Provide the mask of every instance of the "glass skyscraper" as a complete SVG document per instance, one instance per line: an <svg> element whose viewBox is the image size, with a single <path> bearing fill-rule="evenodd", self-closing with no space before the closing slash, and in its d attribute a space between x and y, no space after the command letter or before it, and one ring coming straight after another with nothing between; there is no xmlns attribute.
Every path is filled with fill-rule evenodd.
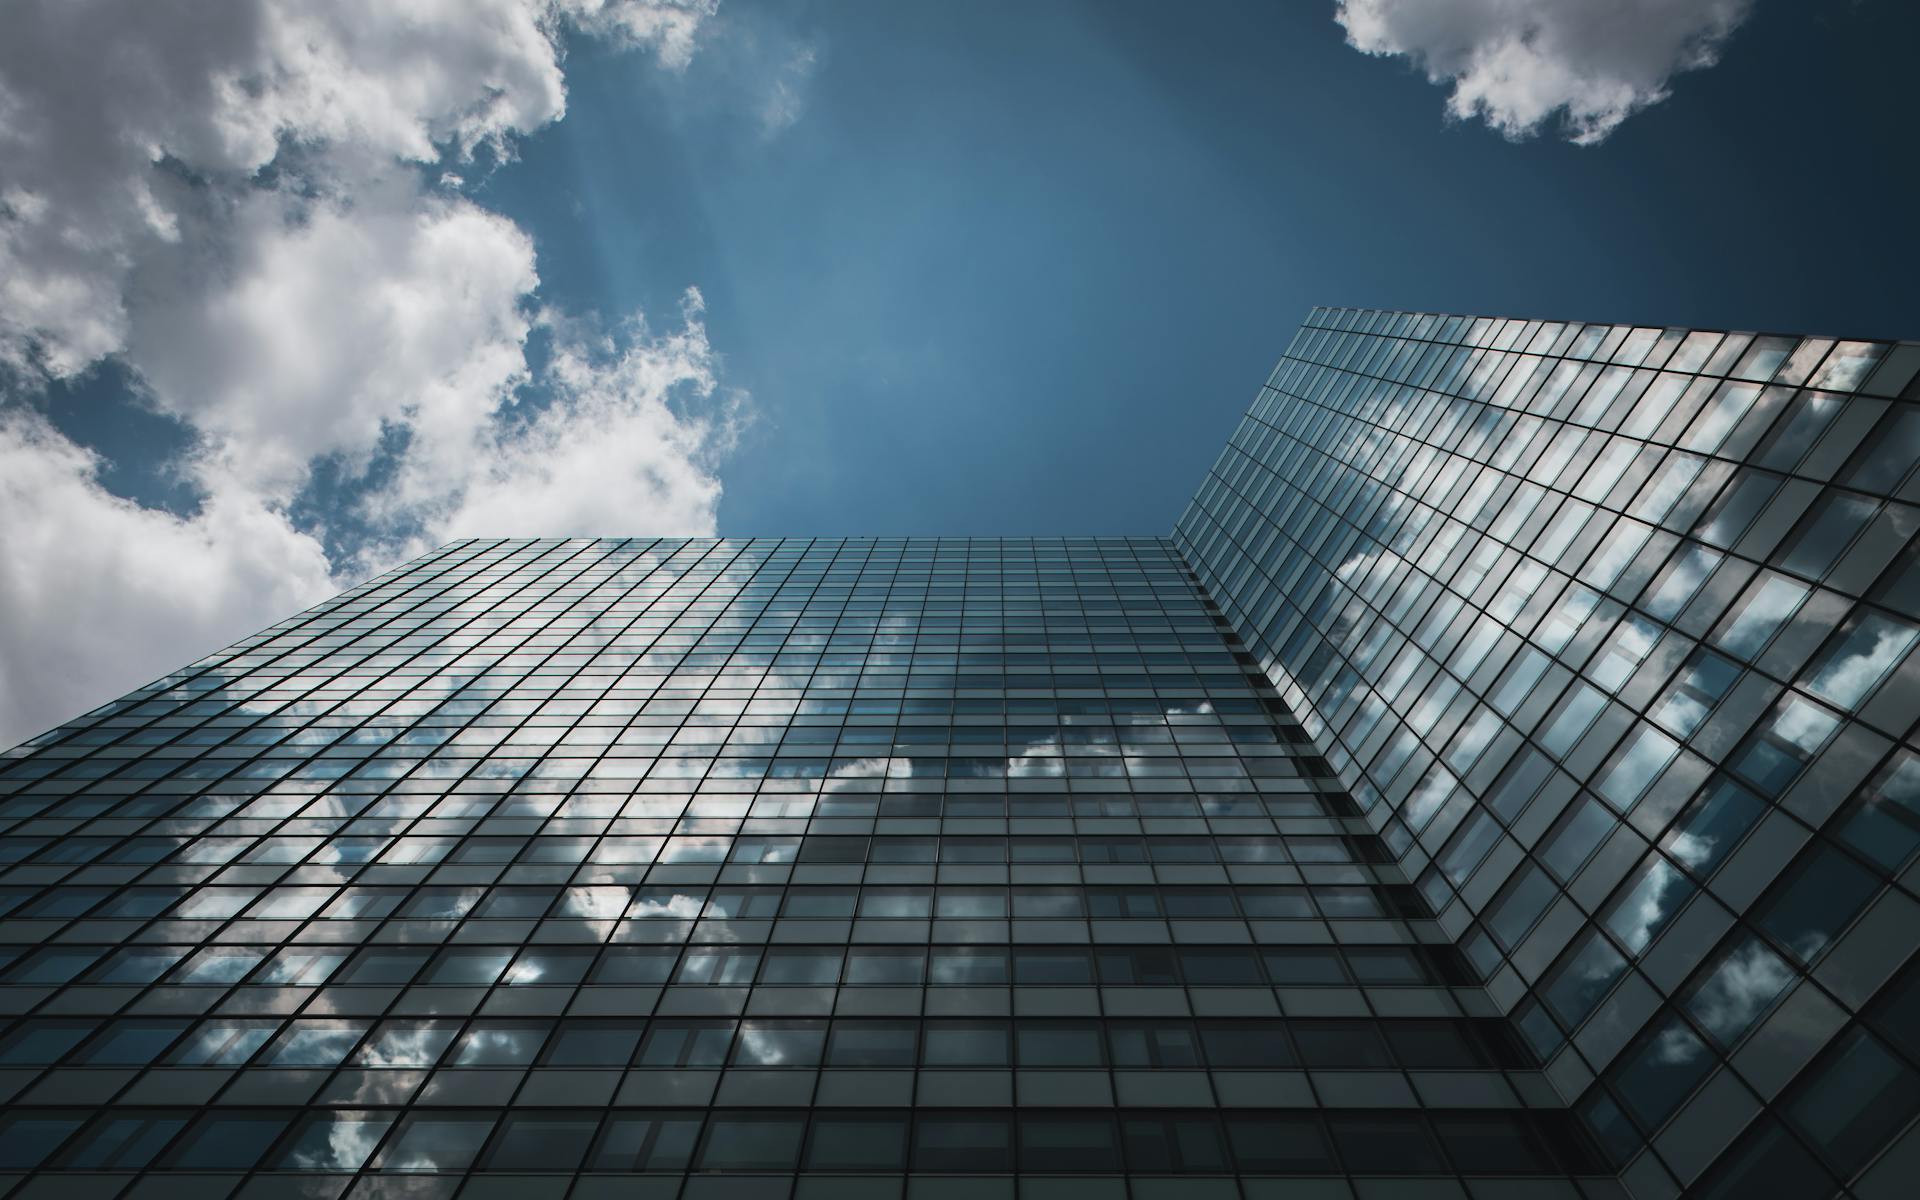
<svg viewBox="0 0 1920 1200"><path fill-rule="evenodd" d="M1920 979L1919 661L1920 345L1316 309L1168 538L471 540L447 546L35 739L0 758L0 1196L36 1200L840 1200L1468 1200L1908 1194L1920 1167Z"/></svg>

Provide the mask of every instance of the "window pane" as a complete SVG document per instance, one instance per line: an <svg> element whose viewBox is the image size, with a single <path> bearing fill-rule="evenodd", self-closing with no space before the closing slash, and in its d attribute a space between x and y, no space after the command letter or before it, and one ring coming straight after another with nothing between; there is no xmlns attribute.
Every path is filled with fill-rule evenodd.
<svg viewBox="0 0 1920 1200"><path fill-rule="evenodd" d="M300 1120L292 1136L271 1164L274 1169L309 1171L353 1171L364 1165L397 1117L395 1113L343 1111L335 1113L310 1114Z"/></svg>
<svg viewBox="0 0 1920 1200"><path fill-rule="evenodd" d="M1894 1057L1878 1040L1857 1027L1842 1036L1813 1069L1786 1107L1789 1118L1845 1176L1858 1171L1920 1108L1920 1074Z"/></svg>
<svg viewBox="0 0 1920 1200"><path fill-rule="evenodd" d="M929 1021L926 1025L922 1062L929 1066L969 1066L1000 1067L1010 1064L1010 1030L1005 1024L982 1022L951 1022Z"/></svg>
<svg viewBox="0 0 1920 1200"><path fill-rule="evenodd" d="M1733 771L1764 794L1774 796L1782 794L1820 750L1838 727L1840 720L1824 709L1790 693L1746 740L1730 756L1729 765Z"/></svg>
<svg viewBox="0 0 1920 1200"><path fill-rule="evenodd" d="M1880 886L1878 880L1841 851L1821 843L1805 854L1785 875L1781 883L1756 906L1753 920L1803 962L1810 963L1817 958Z"/></svg>
<svg viewBox="0 0 1920 1200"><path fill-rule="evenodd" d="M797 1164L806 1119L800 1115L751 1114L716 1114L709 1122L699 1161L700 1168L706 1170L792 1170Z"/></svg>
<svg viewBox="0 0 1920 1200"><path fill-rule="evenodd" d="M1053 1116L1022 1113L1019 1119L1019 1162L1021 1170L1041 1172L1089 1172L1110 1170L1121 1161L1114 1122L1106 1117Z"/></svg>
<svg viewBox="0 0 1920 1200"><path fill-rule="evenodd" d="M718 1066L725 1062L734 1036L733 1022L690 1022L657 1021L650 1023L635 1064L643 1067Z"/></svg>
<svg viewBox="0 0 1920 1200"><path fill-rule="evenodd" d="M1714 643L1730 654L1750 661L1756 658L1776 631L1791 617L1810 590L1807 586L1779 575L1769 575L1750 587L1715 636Z"/></svg>
<svg viewBox="0 0 1920 1200"><path fill-rule="evenodd" d="M1748 934L1739 934L1714 960L1684 995L1682 1005L1686 1012L1721 1046L1730 1047L1752 1026L1796 976L1791 967L1759 939Z"/></svg>
<svg viewBox="0 0 1920 1200"><path fill-rule="evenodd" d="M1920 756L1903 749L1882 769L1855 800L1837 824L1836 835L1840 841L1892 873L1905 863L1920 844Z"/></svg>
<svg viewBox="0 0 1920 1200"><path fill-rule="evenodd" d="M669 1113L617 1113L608 1118L586 1164L588 1170L628 1172L677 1172L685 1169L690 1161L702 1124L700 1115L684 1112Z"/></svg>
<svg viewBox="0 0 1920 1200"><path fill-rule="evenodd" d="M1626 968L1626 960L1610 942L1596 931L1588 933L1545 978L1542 994L1545 1003L1566 1028L1575 1028L1589 1015Z"/></svg>
<svg viewBox="0 0 1920 1200"><path fill-rule="evenodd" d="M1297 1060L1285 1030L1277 1024L1270 1023L1211 1023L1201 1026L1200 1035L1209 1065L1217 1069L1235 1069L1244 1068L1269 1069L1293 1066Z"/></svg>
<svg viewBox="0 0 1920 1200"><path fill-rule="evenodd" d="M1016 1049L1019 1065L1026 1067L1096 1067L1104 1065L1103 1040L1099 1026L1091 1023L1046 1022L1042 1023L1022 1023L1016 1031Z"/></svg>
<svg viewBox="0 0 1920 1200"><path fill-rule="evenodd" d="M1306 1020L1293 1023L1292 1032L1303 1062L1310 1067L1345 1068L1384 1068L1396 1065L1375 1023L1360 1021L1324 1021Z"/></svg>
<svg viewBox="0 0 1920 1200"><path fill-rule="evenodd" d="M1700 878L1708 878L1757 821L1764 811L1764 805L1759 799L1730 780L1722 778L1715 780L1683 811L1662 843L1662 847Z"/></svg>
<svg viewBox="0 0 1920 1200"><path fill-rule="evenodd" d="M599 1126L599 1115L595 1113L533 1113L518 1112L509 1114L481 1164L483 1170L507 1170L572 1171L579 1166Z"/></svg>
<svg viewBox="0 0 1920 1200"><path fill-rule="evenodd" d="M1419 1174L1445 1171L1445 1164L1432 1135L1419 1117L1406 1115L1340 1113L1329 1118L1335 1143L1351 1171L1390 1174Z"/></svg>
<svg viewBox="0 0 1920 1200"><path fill-rule="evenodd" d="M1326 1135L1317 1116L1309 1114L1231 1117L1226 1122L1229 1145L1240 1170L1244 1172L1287 1174L1327 1173L1338 1170Z"/></svg>
<svg viewBox="0 0 1920 1200"><path fill-rule="evenodd" d="M85 1121L85 1113L15 1112L0 1118L0 1168L11 1170L27 1170L36 1166Z"/></svg>
<svg viewBox="0 0 1920 1200"><path fill-rule="evenodd" d="M889 1023L840 1021L833 1024L825 1061L831 1067L909 1067L914 1066L918 1027L910 1022Z"/></svg>
<svg viewBox="0 0 1920 1200"><path fill-rule="evenodd" d="M483 1022L474 1024L459 1040L450 1061L455 1066L494 1066L525 1065L533 1062L549 1031L548 1025L488 1023Z"/></svg>
<svg viewBox="0 0 1920 1200"><path fill-rule="evenodd" d="M1625 1054L1611 1074L1615 1088L1629 1111L1649 1133L1657 1129L1706 1076L1716 1060L1705 1044L1679 1020L1670 1016L1657 1023L1651 1032Z"/></svg>
<svg viewBox="0 0 1920 1200"><path fill-rule="evenodd" d="M806 1170L900 1171L906 1168L908 1121L902 1116L868 1114L854 1115L823 1115L813 1120L807 1147L805 1165Z"/></svg>
<svg viewBox="0 0 1920 1200"><path fill-rule="evenodd" d="M1596 782L1595 789L1619 811L1625 812L1631 809L1678 752L1678 745L1670 738L1650 726L1642 726L1615 755L1610 766Z"/></svg>
<svg viewBox="0 0 1920 1200"><path fill-rule="evenodd" d="M748 1021L741 1024L733 1053L733 1064L771 1067L816 1066L821 1061L827 1030L824 1022L787 1021Z"/></svg>
<svg viewBox="0 0 1920 1200"><path fill-rule="evenodd" d="M1638 872L1628 880L1619 894L1606 910L1602 922L1630 953L1640 954L1672 921L1698 888L1666 859L1656 854L1651 856Z"/></svg>
<svg viewBox="0 0 1920 1200"><path fill-rule="evenodd" d="M1857 707L1904 658L1920 633L1913 625L1868 611L1847 622L1836 639L1815 662L1806 678L1805 687L1816 695L1848 710Z"/></svg>
<svg viewBox="0 0 1920 1200"><path fill-rule="evenodd" d="M289 1124L289 1116L277 1113L234 1113L202 1116L188 1131L183 1138L166 1156L165 1165L176 1170L243 1170L252 1166Z"/></svg>
<svg viewBox="0 0 1920 1200"><path fill-rule="evenodd" d="M544 1061L549 1065L566 1066L605 1066L625 1064L631 1057L638 1042L643 1026L639 1023L595 1022L564 1022L548 1045Z"/></svg>
<svg viewBox="0 0 1920 1200"><path fill-rule="evenodd" d="M1848 548L1853 539L1877 511L1879 503L1868 498L1829 489L1821 495L1802 520L1798 533L1791 538L1783 554L1774 561L1797 574L1819 580Z"/></svg>
<svg viewBox="0 0 1920 1200"><path fill-rule="evenodd" d="M1121 1128L1128 1167L1136 1173L1222 1173L1231 1170L1225 1139L1217 1121L1209 1115L1185 1117L1143 1117L1122 1119Z"/></svg>
<svg viewBox="0 0 1920 1200"><path fill-rule="evenodd" d="M1012 1132L1005 1118L969 1115L923 1114L914 1122L912 1164L916 1171L949 1172L1004 1172L1012 1169Z"/></svg>
<svg viewBox="0 0 1920 1200"><path fill-rule="evenodd" d="M116 1113L99 1118L60 1159L59 1166L78 1170L135 1170L146 1166L188 1122L187 1113ZM50 1132L44 1144L48 1150L59 1141L59 1137ZM5 1153L0 1150L0 1161L12 1166Z"/></svg>
<svg viewBox="0 0 1920 1200"><path fill-rule="evenodd" d="M1764 1116L1701 1180L1697 1194L1705 1200L1741 1200L1761 1196L1823 1197L1835 1191L1834 1181L1807 1150L1776 1119Z"/></svg>
<svg viewBox="0 0 1920 1200"><path fill-rule="evenodd" d="M1434 1126L1457 1170L1467 1174L1548 1174L1557 1169L1552 1157L1522 1118L1506 1114L1453 1114L1441 1112L1434 1114Z"/></svg>
<svg viewBox="0 0 1920 1200"><path fill-rule="evenodd" d="M1702 648L1693 654L1662 698L1649 711L1650 718L1678 737L1687 738L1703 723L1714 707L1727 693L1741 674L1740 668L1730 661Z"/></svg>
<svg viewBox="0 0 1920 1200"><path fill-rule="evenodd" d="M376 1157L374 1166L380 1170L404 1172L448 1172L466 1170L480 1150L494 1124L495 1115L436 1112L415 1112L405 1116L390 1140Z"/></svg>

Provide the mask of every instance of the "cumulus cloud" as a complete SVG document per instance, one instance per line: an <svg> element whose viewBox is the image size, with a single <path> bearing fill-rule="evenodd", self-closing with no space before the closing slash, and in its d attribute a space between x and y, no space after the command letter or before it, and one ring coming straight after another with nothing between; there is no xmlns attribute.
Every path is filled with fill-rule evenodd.
<svg viewBox="0 0 1920 1200"><path fill-rule="evenodd" d="M635 3L630 0L559 0L558 8L580 28L596 36L622 38L629 43L654 48L665 66L676 69L684 68L693 58L698 33L718 9L718 0L656 0L650 3Z"/></svg>
<svg viewBox="0 0 1920 1200"><path fill-rule="evenodd" d="M738 397L717 397L717 362L701 320L704 302L696 289L683 300L681 329L656 335L637 317L613 333L588 337L568 322L556 330L555 350L541 377L550 402L522 422L485 426L464 443L449 440L434 454L410 455L399 478L380 500L390 514L410 514L424 522L428 543L469 536L552 536L555 529L577 536L667 534L712 535L721 486L709 467L733 442L742 415Z"/></svg>
<svg viewBox="0 0 1920 1200"><path fill-rule="evenodd" d="M456 197L420 195L398 179L382 185L404 194L349 202L293 203L277 192L254 193L237 205L222 262L200 254L163 252L151 260L126 349L157 405L190 423L210 440L202 470L217 469L235 484L285 500L304 483L310 460L331 454L364 464L391 428L402 425L430 444L464 441L488 420L498 398L527 372L522 347L531 324L522 302L537 286L533 244L514 223Z"/></svg>
<svg viewBox="0 0 1920 1200"><path fill-rule="evenodd" d="M29 411L0 412L0 676L0 732L24 736L48 721L76 713L217 648L239 633L266 626L327 596L333 589L330 565L317 540L291 527L285 516L245 497L214 496L192 520L149 509L111 495L98 482L99 459Z"/></svg>
<svg viewBox="0 0 1920 1200"><path fill-rule="evenodd" d="M1452 84L1447 109L1454 119L1480 119L1510 139L1527 138L1559 114L1567 138L1582 145L1599 144L1630 115L1667 98L1674 75L1714 65L1725 40L1747 17L1749 0L1402 0L1340 0L1335 19L1345 28L1349 44L1367 54L1406 57L1436 84Z"/></svg>
<svg viewBox="0 0 1920 1200"><path fill-rule="evenodd" d="M181 241L196 222L220 220L218 185L251 178L294 145L327 158L325 178L354 166L436 161L446 147L462 155L560 118L566 103L558 37L566 19L656 48L664 62L683 65L692 50L694 31L713 3L519 0L343 0L319 5L293 0L41 0L10 6L0 57L0 355L65 375L121 348L127 333L126 286L152 244Z"/></svg>
<svg viewBox="0 0 1920 1200"><path fill-rule="evenodd" d="M596 341L543 310L531 237L461 192L461 174L512 153L514 139L565 114L564 41L571 30L652 53L667 70L687 65L718 0L336 0L35 0L11 6L0 50L0 675L1 746L315 601L371 568L455 534L710 533L720 489L711 467L735 423L695 303L676 332L654 335L637 315ZM192 451L169 467L200 495L188 516L130 504L101 486L99 459L38 416L43 390L113 357L145 403L180 420L196 435ZM346 483L356 540L327 555L317 528L289 518L320 462ZM554 331L554 354L535 365L527 340L542 325Z"/></svg>
<svg viewBox="0 0 1920 1200"><path fill-rule="evenodd" d="M1726 1044L1739 1037L1794 978L1794 972L1781 958L1750 935L1744 943L1735 946L1720 965L1702 982L1689 1002L1689 1009L1706 1028Z"/></svg>

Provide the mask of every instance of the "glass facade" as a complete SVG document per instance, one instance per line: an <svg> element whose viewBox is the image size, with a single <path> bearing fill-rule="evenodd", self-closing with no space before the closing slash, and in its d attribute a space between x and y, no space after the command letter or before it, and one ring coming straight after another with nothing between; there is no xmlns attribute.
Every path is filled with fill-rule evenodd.
<svg viewBox="0 0 1920 1200"><path fill-rule="evenodd" d="M1920 347L1317 309L1170 538L471 540L445 547L0 755L0 1197L40 1200L826 1200L1381 1200L1785 1194L1895 1195L1920 1151L1905 1127L1920 1105L1915 845L1920 845L1920 664L1907 661L1920 616L1912 381Z"/></svg>
<svg viewBox="0 0 1920 1200"><path fill-rule="evenodd" d="M1636 1196L1908 1195L1920 1170L1920 1140L1906 1130L1920 1107L1920 904L1920 763L1913 726L1920 715L1920 476L1920 345L1320 308L1311 315L1178 525L1177 544L1503 1016Z"/></svg>

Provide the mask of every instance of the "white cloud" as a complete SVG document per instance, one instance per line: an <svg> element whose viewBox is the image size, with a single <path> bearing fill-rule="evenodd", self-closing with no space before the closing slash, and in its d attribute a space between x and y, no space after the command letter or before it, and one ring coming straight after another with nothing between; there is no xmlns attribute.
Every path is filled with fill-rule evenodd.
<svg viewBox="0 0 1920 1200"><path fill-rule="evenodd" d="M1689 1009L1704 1026L1724 1043L1739 1037L1794 978L1794 972L1782 959L1757 940L1750 939L1735 947L1724 961L1702 982L1689 1002Z"/></svg>
<svg viewBox="0 0 1920 1200"><path fill-rule="evenodd" d="M209 282L188 278L166 289L176 302L141 312L127 349L158 405L190 422L208 441L191 468L204 486L284 503L299 493L316 457L338 455L350 473L367 465L393 434L406 439L391 478L361 498L373 538L343 568L378 570L456 536L712 534L720 488L711 464L731 443L738 402L716 401L718 361L705 335L698 292L690 292L680 331L654 336L637 314L615 336L585 337L582 322L545 314L557 340L536 380L525 353L538 283L531 240L516 225L459 197L411 193L402 179L378 183L401 198L307 205L291 213L278 193L250 196L235 223L259 229L235 238L235 262ZM522 412L516 389L537 382L548 404Z"/></svg>
<svg viewBox="0 0 1920 1200"><path fill-rule="evenodd" d="M1805 686L1816 695L1850 710L1856 707L1873 689L1887 672L1904 659L1905 654L1920 634L1908 626L1868 612L1860 618L1860 623L1820 666Z"/></svg>
<svg viewBox="0 0 1920 1200"><path fill-rule="evenodd" d="M773 75L759 112L763 136L773 137L794 125L801 115L806 89L818 65L819 51L813 44L804 44L797 47Z"/></svg>
<svg viewBox="0 0 1920 1200"><path fill-rule="evenodd" d="M0 745L8 744L320 598L368 567L453 532L711 532L720 488L710 469L731 428L697 309L677 334L650 336L637 318L605 348L567 340L538 379L525 350L540 309L533 243L524 230L459 193L465 161L512 153L512 140L564 115L563 39L569 28L649 51L668 69L685 67L718 0L155 0L36 0L11 6L0 50L0 385L10 386L0 444ZM97 461L30 411L36 390L116 355L149 404L186 422L199 441L177 469L204 497L198 514L186 519L119 500L100 487ZM348 480L385 456L382 474L357 480L371 534L335 562L286 513L324 457ZM547 412L522 412L515 398L530 381L555 398Z"/></svg>
<svg viewBox="0 0 1920 1200"><path fill-rule="evenodd" d="M181 519L110 495L97 482L98 459L28 411L0 412L0 668L0 743L18 739L55 720L84 710L220 647L241 633L266 626L329 595L334 589L325 554L315 539L294 529L281 514L242 498L213 496L193 519Z"/></svg>
<svg viewBox="0 0 1920 1200"><path fill-rule="evenodd" d="M551 392L550 404L521 423L491 424L463 444L449 439L434 454L410 455L393 487L375 501L388 516L410 514L425 524L427 544L471 536L712 535L721 487L709 464L731 446L740 412L737 400L712 401L717 391L717 363L700 318L703 306L698 291L688 291L679 332L655 335L638 318L614 335L589 338L563 323L541 381Z"/></svg>
<svg viewBox="0 0 1920 1200"><path fill-rule="evenodd" d="M1559 113L1569 139L1580 144L1600 143L1630 115L1667 98L1673 75L1714 65L1723 42L1747 17L1749 0L1341 0L1335 18L1345 28L1349 44L1369 55L1405 55L1435 83L1451 83L1448 113L1459 120L1478 118L1511 139L1529 136Z"/></svg>
<svg viewBox="0 0 1920 1200"><path fill-rule="evenodd" d="M565 91L557 39L564 17L655 47L666 63L685 63L697 25L713 4L521 0L332 0L324 5L291 0L45 0L9 6L7 39L0 40L0 167L0 356L67 375L122 347L130 318L122 301L130 276L155 244L182 240L194 221L218 222L218 187L244 181L279 158L288 142L329 160L320 175L399 161L432 162L445 146L463 152L539 127L564 113Z"/></svg>
<svg viewBox="0 0 1920 1200"><path fill-rule="evenodd" d="M629 0L558 0L558 8L580 28L597 36L623 38L631 44L654 47L664 65L674 69L684 68L692 59L699 31L718 9L718 0L657 0L651 3L634 3Z"/></svg>
<svg viewBox="0 0 1920 1200"><path fill-rule="evenodd" d="M532 241L514 223L455 197L420 195L397 178L381 186L400 195L296 205L277 192L253 192L235 206L226 262L215 267L191 253L157 255L147 265L126 350L158 405L196 426L213 444L202 473L216 469L232 483L284 501L304 483L311 459L336 454L358 463L370 459L388 428L402 425L428 444L467 440L489 418L498 399L527 372L522 347L531 323L521 303L537 285Z"/></svg>
<svg viewBox="0 0 1920 1200"><path fill-rule="evenodd" d="M0 41L0 361L67 376L124 347L132 320L125 297L148 255L164 244L216 239L226 223L233 194L271 164L291 175L291 192L347 187L398 162L432 163L446 150L463 155L559 119L566 103L559 38L566 24L653 49L667 66L684 66L717 0L337 0L321 5L294 0L42 0L8 7L8 36Z"/></svg>

